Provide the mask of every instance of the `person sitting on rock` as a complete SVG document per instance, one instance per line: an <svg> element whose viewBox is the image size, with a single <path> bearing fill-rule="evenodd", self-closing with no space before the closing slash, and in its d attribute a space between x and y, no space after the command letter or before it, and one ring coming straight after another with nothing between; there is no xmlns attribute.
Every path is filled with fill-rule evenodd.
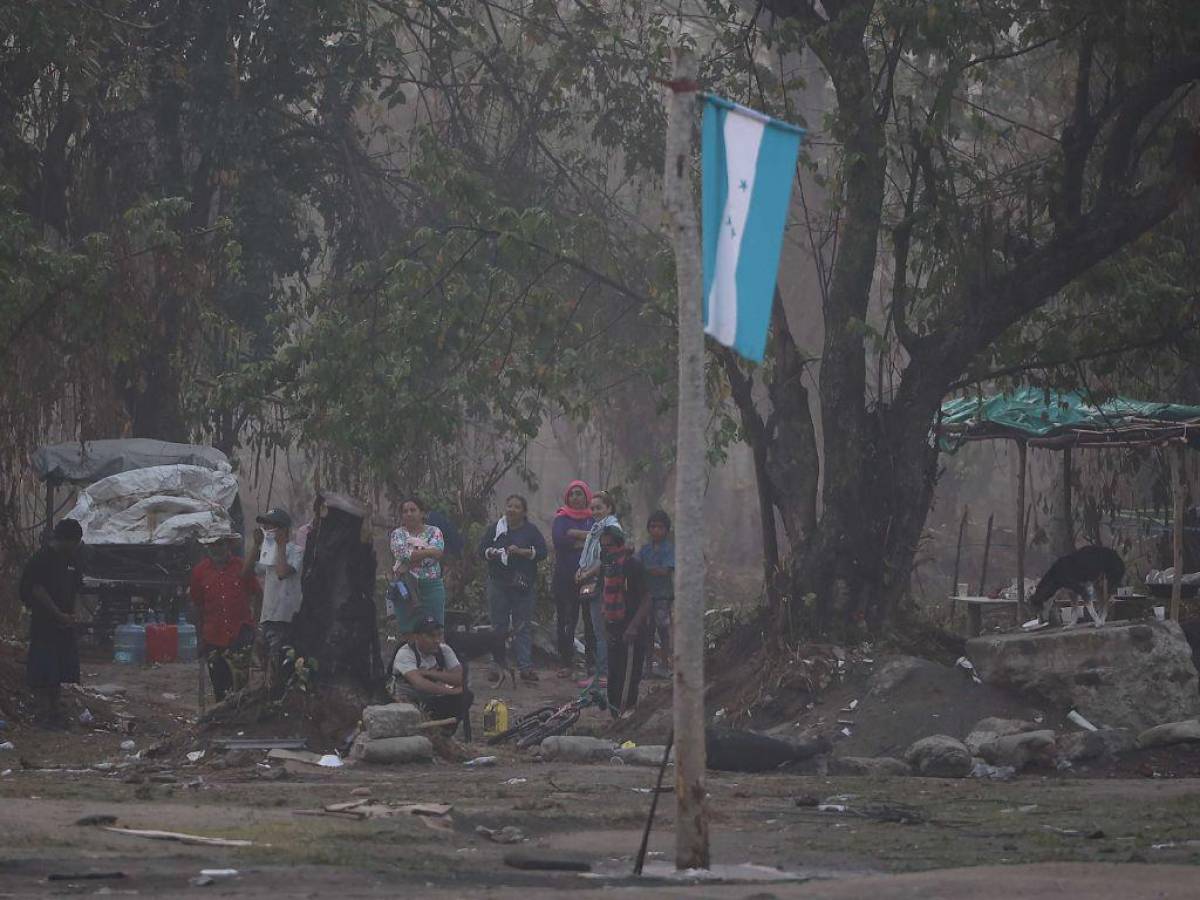
<svg viewBox="0 0 1200 900"><path fill-rule="evenodd" d="M428 616L415 623L411 640L400 647L393 660L393 672L398 676L396 694L398 700L406 700L419 706L434 719L452 718L462 721L468 714L474 696L464 684L463 667L451 647L443 641L443 628L436 618Z"/></svg>

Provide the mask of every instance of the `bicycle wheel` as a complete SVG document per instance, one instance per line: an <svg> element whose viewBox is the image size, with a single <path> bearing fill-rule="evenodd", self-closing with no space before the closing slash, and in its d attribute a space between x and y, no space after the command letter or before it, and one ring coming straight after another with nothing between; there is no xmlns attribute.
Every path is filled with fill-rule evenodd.
<svg viewBox="0 0 1200 900"><path fill-rule="evenodd" d="M496 745L526 733L531 729L539 725L552 715L556 708L547 706L525 715L509 728L487 739L487 745Z"/></svg>
<svg viewBox="0 0 1200 900"><path fill-rule="evenodd" d="M522 750L539 744L548 737L562 734L578 721L580 714L579 708L573 708L569 710L553 715L543 723L517 740L516 746Z"/></svg>

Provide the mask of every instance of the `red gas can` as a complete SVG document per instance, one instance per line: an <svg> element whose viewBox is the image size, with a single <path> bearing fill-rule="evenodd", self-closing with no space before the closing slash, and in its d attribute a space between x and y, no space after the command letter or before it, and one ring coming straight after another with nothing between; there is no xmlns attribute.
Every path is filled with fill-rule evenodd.
<svg viewBox="0 0 1200 900"><path fill-rule="evenodd" d="M177 626L173 624L165 624L151 623L146 625L146 663L161 663L176 662L178 653L178 637Z"/></svg>

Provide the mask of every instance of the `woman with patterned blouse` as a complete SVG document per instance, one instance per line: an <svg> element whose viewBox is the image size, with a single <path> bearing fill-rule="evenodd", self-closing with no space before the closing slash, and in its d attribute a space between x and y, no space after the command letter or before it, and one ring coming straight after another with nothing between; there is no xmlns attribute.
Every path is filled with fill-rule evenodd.
<svg viewBox="0 0 1200 900"><path fill-rule="evenodd" d="M407 497L401 505L401 525L390 534L390 546L396 561L392 572L396 578L408 573L414 577L418 590L418 596L408 598L408 603L397 603L394 610L398 629L402 635L410 633L415 623L431 616L444 626L445 614L445 590L442 578L441 561L446 543L439 528L425 524L426 506L418 497Z"/></svg>

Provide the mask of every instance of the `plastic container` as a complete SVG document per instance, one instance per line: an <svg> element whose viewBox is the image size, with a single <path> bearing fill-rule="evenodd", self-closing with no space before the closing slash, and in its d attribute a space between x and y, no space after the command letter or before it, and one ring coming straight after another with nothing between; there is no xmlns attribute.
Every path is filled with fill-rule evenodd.
<svg viewBox="0 0 1200 900"><path fill-rule="evenodd" d="M176 658L181 662L191 662L197 660L198 641L197 632L195 626L188 622L182 613L175 628L177 633L177 647Z"/></svg>
<svg viewBox="0 0 1200 900"><path fill-rule="evenodd" d="M145 627L134 622L134 617L130 614L127 623L117 626L114 633L114 663L141 665L145 661L146 639Z"/></svg>
<svg viewBox="0 0 1200 900"><path fill-rule="evenodd" d="M483 716L484 733L486 737L492 737L509 729L509 714L507 705L500 699L491 699L485 706Z"/></svg>

